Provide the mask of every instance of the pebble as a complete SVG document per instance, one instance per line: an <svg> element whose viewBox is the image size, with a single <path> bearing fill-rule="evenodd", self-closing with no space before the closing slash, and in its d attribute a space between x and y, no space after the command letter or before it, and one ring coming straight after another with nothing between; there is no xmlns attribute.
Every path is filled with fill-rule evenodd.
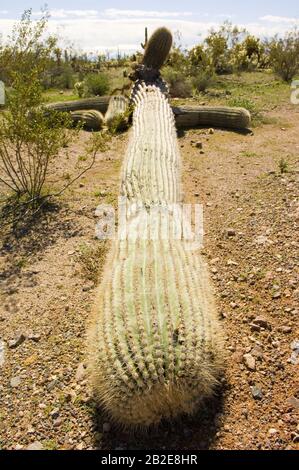
<svg viewBox="0 0 299 470"><path fill-rule="evenodd" d="M269 437L270 436L273 436L277 434L278 432L279 431L274 428L270 428L268 432Z"/></svg>
<svg viewBox="0 0 299 470"><path fill-rule="evenodd" d="M283 327L279 327L278 330L279 331L280 331L281 333L288 334L292 332L292 328L287 326L281 326Z"/></svg>
<svg viewBox="0 0 299 470"><path fill-rule="evenodd" d="M246 366L249 370L254 371L256 370L256 363L254 357L250 354L244 354L243 357L243 361Z"/></svg>
<svg viewBox="0 0 299 470"><path fill-rule="evenodd" d="M251 388L251 392L254 399L257 400L262 400L263 396L262 390L257 386L252 386Z"/></svg>
<svg viewBox="0 0 299 470"><path fill-rule="evenodd" d="M259 236L254 240L255 244L259 245L263 245L267 243L268 242L268 238L266 236L260 235L262 236Z"/></svg>
<svg viewBox="0 0 299 470"><path fill-rule="evenodd" d="M261 327L261 328L270 329L271 329L271 326L269 322L264 317L260 316L254 319L252 323Z"/></svg>
<svg viewBox="0 0 299 470"><path fill-rule="evenodd" d="M10 349L14 349L21 345L25 340L27 338L22 334L16 338L8 342L8 345Z"/></svg>
<svg viewBox="0 0 299 470"><path fill-rule="evenodd" d="M11 387L14 388L18 387L20 385L21 381L21 380L20 376L16 376L16 377L11 378L10 383Z"/></svg>
<svg viewBox="0 0 299 470"><path fill-rule="evenodd" d="M203 147L203 143L201 142L196 142L195 145L196 148L202 149Z"/></svg>
<svg viewBox="0 0 299 470"><path fill-rule="evenodd" d="M62 419L60 418L58 418L54 420L53 425L55 427L59 427L62 423Z"/></svg>
<svg viewBox="0 0 299 470"><path fill-rule="evenodd" d="M5 360L5 346L3 341L1 339L0 341L0 366L1 368L4 364Z"/></svg>
<svg viewBox="0 0 299 470"><path fill-rule="evenodd" d="M50 416L55 420L59 417L59 410L60 412L59 408L55 408L54 410L50 412Z"/></svg>
<svg viewBox="0 0 299 470"><path fill-rule="evenodd" d="M41 335L39 334L30 334L28 337L28 339L32 341L37 343L38 342L40 341L41 337Z"/></svg>
<svg viewBox="0 0 299 470"><path fill-rule="evenodd" d="M232 237L236 236L236 231L233 229L228 229L227 228L226 233L228 237Z"/></svg>
<svg viewBox="0 0 299 470"><path fill-rule="evenodd" d="M75 377L77 382L79 382L83 380L85 378L86 374L86 370L84 364L85 363L80 363L78 366Z"/></svg>
<svg viewBox="0 0 299 470"><path fill-rule="evenodd" d="M35 451L38 450L43 450L43 446L41 442L37 441L34 441L34 442L28 445L26 449L27 450Z"/></svg>
<svg viewBox="0 0 299 470"><path fill-rule="evenodd" d="M293 351L291 356L290 361L293 365L297 365L299 362L299 341L297 340L295 340L291 345L291 347L292 351Z"/></svg>

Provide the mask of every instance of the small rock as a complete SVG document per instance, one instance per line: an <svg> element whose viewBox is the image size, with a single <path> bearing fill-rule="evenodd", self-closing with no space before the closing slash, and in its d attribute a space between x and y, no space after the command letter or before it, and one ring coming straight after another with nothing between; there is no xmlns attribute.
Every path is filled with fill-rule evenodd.
<svg viewBox="0 0 299 470"><path fill-rule="evenodd" d="M266 236L260 235L262 236L259 236L254 240L255 244L259 245L263 245L267 243L268 242L268 238Z"/></svg>
<svg viewBox="0 0 299 470"><path fill-rule="evenodd" d="M38 450L43 450L43 446L41 442L37 441L34 441L34 442L28 445L26 449L27 450L35 451Z"/></svg>
<svg viewBox="0 0 299 470"><path fill-rule="evenodd" d="M51 380L47 386L47 390L50 391L52 391L59 383L60 382L56 379L52 380Z"/></svg>
<svg viewBox="0 0 299 470"><path fill-rule="evenodd" d="M104 423L103 424L103 432L107 433L108 432L110 431L111 427L110 423L106 422Z"/></svg>
<svg viewBox="0 0 299 470"><path fill-rule="evenodd" d="M275 292L272 296L273 299L277 299L281 298L281 292L277 291L278 292Z"/></svg>
<svg viewBox="0 0 299 470"><path fill-rule="evenodd" d="M238 266L238 263L230 259L227 261L227 265L230 266Z"/></svg>
<svg viewBox="0 0 299 470"><path fill-rule="evenodd" d="M5 360L5 346L3 341L1 339L0 341L0 366L1 368L4 364Z"/></svg>
<svg viewBox="0 0 299 470"><path fill-rule="evenodd" d="M86 374L86 369L84 364L82 363L81 362L78 366L75 377L77 382L79 382L83 380L85 378Z"/></svg>
<svg viewBox="0 0 299 470"><path fill-rule="evenodd" d="M243 361L246 366L249 370L254 371L256 370L256 365L254 357L250 354L244 354L243 357Z"/></svg>
<svg viewBox="0 0 299 470"><path fill-rule="evenodd" d="M237 309L238 308L238 304L234 302L231 302L230 305L232 309Z"/></svg>
<svg viewBox="0 0 299 470"><path fill-rule="evenodd" d="M26 339L25 335L21 334L16 338L8 342L8 345L10 349L14 349L21 345L25 340Z"/></svg>
<svg viewBox="0 0 299 470"><path fill-rule="evenodd" d="M228 237L232 237L236 236L236 231L233 229L228 229L227 228L226 233Z"/></svg>
<svg viewBox="0 0 299 470"><path fill-rule="evenodd" d="M271 329L271 326L269 322L263 317L261 316L254 318L253 323L254 325L258 325L259 327L267 329Z"/></svg>
<svg viewBox="0 0 299 470"><path fill-rule="evenodd" d="M10 383L11 387L14 388L18 387L20 385L21 381L21 380L20 376L16 376L16 377L11 378Z"/></svg>
<svg viewBox="0 0 299 470"><path fill-rule="evenodd" d="M87 292L91 290L94 287L94 283L92 282L89 283L84 285L82 289L83 292Z"/></svg>
<svg viewBox="0 0 299 470"><path fill-rule="evenodd" d="M296 410L299 410L299 399L298 399L295 397L291 397L287 399L287 404L291 407Z"/></svg>
<svg viewBox="0 0 299 470"><path fill-rule="evenodd" d="M263 396L262 390L257 386L252 386L251 388L251 392L254 399L257 400L262 400Z"/></svg>
<svg viewBox="0 0 299 470"><path fill-rule="evenodd" d="M260 360L263 359L263 350L259 345L255 345L251 352L252 356L256 357L255 358Z"/></svg>
<svg viewBox="0 0 299 470"><path fill-rule="evenodd" d="M58 418L54 420L53 425L55 427L59 427L62 423L62 419L58 417Z"/></svg>
<svg viewBox="0 0 299 470"><path fill-rule="evenodd" d="M298 443L299 441L299 434L295 433L297 432L292 432L291 435L292 440L294 443Z"/></svg>
<svg viewBox="0 0 299 470"><path fill-rule="evenodd" d="M294 365L297 365L299 362L299 341L297 340L296 340L291 344L291 348L293 352L289 361Z"/></svg>
<svg viewBox="0 0 299 470"><path fill-rule="evenodd" d="M277 434L278 432L279 431L274 428L270 428L268 432L269 437L270 436L273 436Z"/></svg>
<svg viewBox="0 0 299 470"><path fill-rule="evenodd" d="M250 323L251 330L254 331L258 332L262 329L261 328L259 325L252 323Z"/></svg>
<svg viewBox="0 0 299 470"><path fill-rule="evenodd" d="M201 142L196 142L195 145L196 148L202 149L203 147L203 143Z"/></svg>
<svg viewBox="0 0 299 470"><path fill-rule="evenodd" d="M52 419L56 420L59 416L59 412L60 412L59 408L55 408L54 410L50 412L50 417L51 415Z"/></svg>
<svg viewBox="0 0 299 470"><path fill-rule="evenodd" d="M278 330L279 331L282 333L287 334L291 333L292 332L292 328L288 326L281 326L283 327L279 327Z"/></svg>
<svg viewBox="0 0 299 470"><path fill-rule="evenodd" d="M212 135L215 133L214 129L212 128L211 127L208 131L209 134Z"/></svg>
<svg viewBox="0 0 299 470"><path fill-rule="evenodd" d="M28 337L28 339L32 341L37 343L38 342L40 341L41 337L41 335L39 334L30 334Z"/></svg>

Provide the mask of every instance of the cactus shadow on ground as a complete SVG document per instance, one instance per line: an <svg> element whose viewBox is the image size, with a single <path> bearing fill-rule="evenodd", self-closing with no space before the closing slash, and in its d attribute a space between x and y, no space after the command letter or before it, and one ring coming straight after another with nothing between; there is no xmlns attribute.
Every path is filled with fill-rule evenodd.
<svg viewBox="0 0 299 470"><path fill-rule="evenodd" d="M1 274L1 279L8 282L11 277L19 274L21 269L29 262L28 253L30 253L31 258L34 256L39 256L50 246L54 244L61 236L65 238L75 231L75 223L69 220L65 221L59 205L54 203L46 203L43 208L32 217L18 214L16 219L10 224L1 226L1 254L6 257L6 263L5 268Z"/></svg>
<svg viewBox="0 0 299 470"><path fill-rule="evenodd" d="M214 397L204 402L195 415L183 415L172 421L162 421L159 425L149 428L123 429L116 424L111 424L110 432L105 432L106 427L105 423L111 422L106 414L101 408L93 407L93 423L94 435L93 448L97 449L114 450L170 450L174 449L189 450L203 450L212 449L219 428L224 407L224 397L225 387L223 384L216 392Z"/></svg>

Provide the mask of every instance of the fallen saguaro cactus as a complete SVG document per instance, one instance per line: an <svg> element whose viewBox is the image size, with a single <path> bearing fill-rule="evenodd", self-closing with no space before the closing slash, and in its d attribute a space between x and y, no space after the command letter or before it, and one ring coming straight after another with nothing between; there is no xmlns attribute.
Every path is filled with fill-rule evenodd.
<svg viewBox="0 0 299 470"><path fill-rule="evenodd" d="M165 418L172 418L184 412L192 413L202 401L213 393L223 368L224 358L221 333L206 265L199 253L194 253L186 241L164 234L165 210L169 217L170 227L177 225L172 204L181 203L180 158L173 114L166 98L157 86L141 85L134 95L135 108L133 118L133 126L123 167L121 194L126 200L126 229L121 238L114 241L98 294L90 337L90 367L95 397L115 421L125 426L149 426ZM143 216L152 208L162 209L162 214L155 216L149 230L155 226L155 237L144 236L146 228Z"/></svg>
<svg viewBox="0 0 299 470"><path fill-rule="evenodd" d="M126 118L125 114L127 110L128 106L128 99L124 96L121 95L111 96L109 103L107 111L105 115L105 123L106 123L108 127L110 127L116 119L123 117L124 122L123 124L125 125Z"/></svg>
<svg viewBox="0 0 299 470"><path fill-rule="evenodd" d="M103 128L104 122L104 118L101 112L94 110L90 109L92 110L83 110L71 111L70 114L72 119L74 123L80 123L82 124L84 129L87 130L94 131L98 131Z"/></svg>
<svg viewBox="0 0 299 470"><path fill-rule="evenodd" d="M101 97L95 97L82 99L71 101L67 101L47 104L45 107L46 109L50 109L58 111L66 112L82 110L91 110L91 109L99 111L104 114L107 110L110 100L110 96L103 96Z"/></svg>
<svg viewBox="0 0 299 470"><path fill-rule="evenodd" d="M215 127L233 129L248 129L251 124L251 115L246 109L242 108L226 107L186 106L172 107L175 117L177 128L208 127Z"/></svg>

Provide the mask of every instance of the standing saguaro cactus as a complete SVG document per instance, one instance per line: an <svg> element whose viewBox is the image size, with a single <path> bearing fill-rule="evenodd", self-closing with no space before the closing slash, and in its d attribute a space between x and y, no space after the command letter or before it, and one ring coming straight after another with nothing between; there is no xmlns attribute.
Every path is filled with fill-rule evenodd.
<svg viewBox="0 0 299 470"><path fill-rule="evenodd" d="M133 127L123 167L121 193L127 203L126 223L127 229L123 237L115 241L104 274L97 299L90 340L91 348L91 371L95 396L115 420L125 426L148 426L166 418L174 417L182 413L194 411L201 401L212 394L223 368L223 357L222 338L206 266L200 254L192 252L184 240L165 235L163 211L168 215L170 227L176 224L171 205L181 202L180 159L173 114L167 100L159 88L143 84L135 91L134 98L135 108L133 118ZM147 228L144 223L143 213L153 207L162 209ZM153 224L155 228L155 237L148 236Z"/></svg>

